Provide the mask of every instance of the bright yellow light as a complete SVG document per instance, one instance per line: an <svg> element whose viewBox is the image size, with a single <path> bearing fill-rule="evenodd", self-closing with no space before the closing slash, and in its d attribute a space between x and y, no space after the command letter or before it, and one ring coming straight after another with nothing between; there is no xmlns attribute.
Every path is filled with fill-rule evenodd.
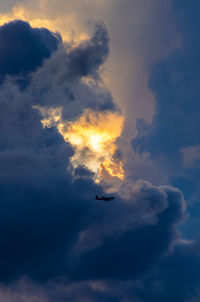
<svg viewBox="0 0 200 302"><path fill-rule="evenodd" d="M41 120L43 127L47 127L56 126L59 132L63 137L65 141L70 143L73 147L75 152L71 158L71 162L75 169L79 164L86 167L90 170L95 173L95 178L97 182L101 182L104 178L104 176L116 177L121 180L124 180L124 175L123 164L115 155L117 149L116 142L117 139L121 134L123 127L124 118L119 113L107 111L105 112L96 112L86 109L81 117L74 121L62 121L61 108L54 108L46 109L36 106L40 111L45 119Z"/></svg>
<svg viewBox="0 0 200 302"><path fill-rule="evenodd" d="M92 134L90 138L90 144L94 150L98 152L101 148L101 146L102 136L99 134Z"/></svg>
<svg viewBox="0 0 200 302"><path fill-rule="evenodd" d="M100 180L104 179L105 174L109 174L110 176L120 178L118 179L124 180L124 172L123 165L121 161L116 161L112 159L113 160L105 160L104 162L100 163L99 174L99 178Z"/></svg>

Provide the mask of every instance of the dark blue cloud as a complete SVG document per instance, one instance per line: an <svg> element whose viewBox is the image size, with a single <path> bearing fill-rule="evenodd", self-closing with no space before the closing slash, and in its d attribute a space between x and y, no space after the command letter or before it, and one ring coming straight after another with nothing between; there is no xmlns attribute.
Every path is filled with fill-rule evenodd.
<svg viewBox="0 0 200 302"><path fill-rule="evenodd" d="M103 187L94 183L91 172L82 167L77 168L73 177L69 169L69 161L74 151L63 139L55 129L42 129L39 113L31 107L38 104L48 107L64 106L64 118L70 120L79 115L85 108L93 108L97 110L114 109L111 95L100 88L98 84L89 86L84 84L80 77L90 75L97 81L99 68L107 58L109 37L104 25L98 24L92 39L84 43L67 53L63 45L56 51L60 38L44 29L33 29L26 23L17 20L4 26L0 29L6 32L10 30L8 48L8 58L14 51L13 66L8 59L2 65L2 76L33 71L29 85L25 91L21 91L12 81L6 79L0 89L0 131L1 135L0 146L0 234L1 241L0 258L0 280L2 284L8 284L25 276L42 285L49 280L53 280L54 284L61 278L68 284L90 282L97 280L123 280L130 282L151 273L158 266L180 235L177 231L177 225L185 219L185 204L183 196L180 191L171 187L157 187L142 180L135 183L129 183L125 189L131 196L125 200L116 194L116 200L110 204L101 203L94 200L95 193L103 194ZM109 292L96 293L86 286L82 291L83 295L97 301L118 301L118 297L114 296ZM28 41L36 43L32 64L27 59L31 57ZM15 49L11 48L19 31L22 35ZM20 61L21 52L16 50L25 51L24 61ZM43 63L43 58L49 58L41 68L34 70ZM58 295L54 300L61 301L67 299Z"/></svg>
<svg viewBox="0 0 200 302"><path fill-rule="evenodd" d="M90 190L95 191L95 185L88 181L84 181L70 185L70 179L65 179L59 180L47 178L47 183L39 186L35 185L32 188L26 184L13 183L9 185L4 184L0 186L1 194L1 225L0 229L2 248L0 255L1 268L0 279L4 281L17 278L26 275L38 280L48 279L56 276L67 275L68 255L72 245L77 238L79 232L84 226L86 222L83 220L90 220L90 204L93 200L93 195Z"/></svg>
<svg viewBox="0 0 200 302"><path fill-rule="evenodd" d="M175 176L179 179L178 185L188 197L194 195L194 189L199 195L199 160L194 161L194 165L186 167L184 163L182 149L192 146L198 146L200 142L199 134L200 128L199 120L200 104L199 100L200 96L199 80L200 76L200 62L199 58L200 46L199 32L200 20L198 13L200 6L199 1L190 1L190 5L187 1L173 1L173 9L177 30L181 36L181 45L166 57L155 63L152 67L149 81L149 85L153 92L156 100L155 113L152 124L148 125L142 120L138 120L138 134L132 143L134 149L138 152L148 151L155 165L161 165L168 174L172 185L176 185ZM183 185L187 182L193 183L191 187ZM162 181L167 175L163 175ZM182 184L179 182L182 177Z"/></svg>
<svg viewBox="0 0 200 302"><path fill-rule="evenodd" d="M67 169L73 150L63 139L55 129L42 129L39 113L28 104L28 91L24 92L16 91L16 87L8 86L9 94L13 88L16 96L14 104L12 96L8 98L2 107L2 117L0 126L2 137L0 144L0 234L2 246L0 253L0 282L6 282L27 276L39 282L54 278L62 277L69 280L80 280L108 278L117 279L128 279L132 277L136 278L150 270L169 248L177 237L176 226L184 217L184 202L182 194L176 189L164 187L157 187L140 180L132 189L131 197L126 202L116 195L116 201L109 205L95 201L94 197L96 192L103 194L103 189L92 181L92 174L80 167L75 172L75 179ZM0 91L4 95L4 85ZM84 233L86 238L81 239ZM148 256L145 252L148 247ZM23 98L25 92L25 103Z"/></svg>
<svg viewBox="0 0 200 302"><path fill-rule="evenodd" d="M133 146L138 150L148 150L153 158L158 157L162 157L168 165L175 165L179 167L182 165L181 160L182 157L180 151L181 148L199 144L199 115L200 105L199 101L200 95L199 81L200 63L199 59L200 45L199 34L200 20L198 14L200 7L200 3L197 1L173 1L173 6L177 29L181 35L181 45L169 55L153 65L149 81L149 85L155 95L156 104L155 113L152 124L148 127L144 123L145 130L140 126L138 129L139 133L137 138L133 142Z"/></svg>
<svg viewBox="0 0 200 302"><path fill-rule="evenodd" d="M152 276L148 277L143 280L143 288L137 289L135 294L142 300L140 301L157 302L161 301L168 302L198 301L199 293L199 285L200 275L199 271L200 267L199 248L199 244L194 244L187 246L177 246L174 251L163 260L160 265ZM197 300L192 299L197 295ZM158 285L156 288L156 283Z"/></svg>
<svg viewBox="0 0 200 302"><path fill-rule="evenodd" d="M5 24L0 27L0 75L2 78L7 75L17 75L26 74L29 72L36 70L36 68L40 66L45 58L49 58L52 53L57 50L58 46L61 41L61 37L57 32L56 34L51 32L45 28L33 28L26 22L18 20Z"/></svg>
<svg viewBox="0 0 200 302"><path fill-rule="evenodd" d="M69 76L64 80L60 81L58 70L63 68L63 73L67 73L69 69L75 75L74 71L69 68L70 62L67 58L67 54L62 44L59 34L54 34L46 29L32 29L28 23L20 21L14 21L0 27L0 41L2 46L0 64L0 72L2 76L23 74L25 80L27 72L32 71L32 75L29 79L29 85L25 91L21 91L10 78L6 79L0 89L1 102L0 107L0 131L1 135L0 148L0 191L1 223L0 230L3 249L0 253L1 270L0 279L3 282L26 275L39 280L46 279L62 275L67 276L68 254L79 236L79 232L92 223L98 207L94 202L94 195L97 191L101 193L102 188L94 184L91 173L81 168L75 171L75 180L67 169L70 157L73 153L71 146L64 141L55 128L49 129L42 129L39 113L32 106L43 101L46 106L52 106L50 99L53 93L54 106L58 106L60 99L63 106L75 102L74 108L77 112L77 100L68 86L73 84L73 90L84 89L94 95L94 102L98 103L97 96L100 100L100 95L92 89ZM99 57L90 63L89 71L96 70L104 61L104 51L99 49L108 48L107 40L102 37L107 34L104 27L97 26L93 39L87 42L88 48L93 48L90 58ZM61 60L61 65L57 65L57 69L50 73L47 66L41 67L47 76L41 80L35 68L40 66L45 58L53 61L51 53L55 52L56 59ZM47 79L49 80L45 89L39 85ZM63 56L57 50L59 42ZM51 88L55 82L59 82L56 87ZM105 97L101 91L101 98ZM112 103L110 95L108 100ZM88 108L86 103L83 108ZM74 51L78 52L78 46ZM78 71L77 77L81 76ZM81 44L80 53L83 46Z"/></svg>
<svg viewBox="0 0 200 302"><path fill-rule="evenodd" d="M109 51L109 36L106 28L103 23L97 23L96 27L92 38L86 42L84 42L76 49L70 52L68 56L67 63L69 67L71 77L72 76L85 76L96 73L98 69L105 61L108 55Z"/></svg>
<svg viewBox="0 0 200 302"><path fill-rule="evenodd" d="M171 206L158 218L159 222L152 226L144 226L137 229L133 227L117 236L113 234L107 237L106 231L101 245L94 249L90 249L86 254L78 252L78 257L73 251L73 245L78 239L80 231L88 228L93 228L97 222L104 222L104 216L107 210L93 200L95 191L99 190L90 180L79 180L72 184L66 174L66 179L57 180L52 176L47 178L48 183L36 185L32 188L24 182L20 183L4 184L0 186L1 196L0 233L2 246L0 254L0 263L1 267L0 280L6 281L21 277L25 275L37 280L45 280L63 276L69 279L78 279L83 281L88 279L127 279L131 277L137 278L152 267L168 249L176 236L175 226L183 217L183 213L179 205L176 210ZM178 204L182 202L176 194L169 197L169 202ZM121 215L119 210L126 209L126 205L112 205L116 214ZM112 222L116 224L118 219L111 217ZM121 217L118 223L122 223L125 217Z"/></svg>
<svg viewBox="0 0 200 302"><path fill-rule="evenodd" d="M74 278L105 279L133 279L137 278L153 268L156 263L160 260L163 255L171 246L173 242L177 237L176 229L176 225L184 220L184 202L183 197L178 190L168 187L162 187L163 191L167 194L168 208L158 216L158 222L152 225L148 225L134 228L129 227L125 232L110 236L105 234L102 244L96 248L85 253L81 257L81 261L78 261L78 272L76 271L72 274ZM147 196L145 197L152 203L151 207L154 208L155 202L160 203L162 199L160 195L158 200L156 196L159 191L153 190L151 187L141 188L139 199L140 205L138 206L144 207L142 200L142 192L146 191Z"/></svg>
<svg viewBox="0 0 200 302"><path fill-rule="evenodd" d="M200 116L200 88L199 84L200 74L200 62L199 58L200 48L199 30L200 26L200 19L199 17L200 5L199 1L181 1L177 0L171 1L176 28L181 38L181 45L165 57L154 64L151 69L149 81L149 86L154 93L156 102L155 111L155 115L151 124L147 124L144 120L138 120L137 124L138 134L132 143L134 150L139 153L148 151L154 164L163 169L167 173L168 181L171 185L178 187L182 190L187 200L189 213L189 220L179 227L188 239L194 239L194 244L186 246L182 245L176 248L155 270L153 277L145 281L142 288L132 294L145 302L157 301L174 302L192 301L192 297L198 296L193 300L198 301L200 285L199 264L199 250L197 247L199 239L199 213L200 209L199 200L199 181L200 177L199 170L199 160L195 160L193 165L185 165L183 154L183 150L192 146L198 146L200 143L200 136L199 138L200 126L199 122ZM188 155L191 160L193 156L192 152ZM165 173L161 182L167 178ZM153 286L159 283L159 286Z"/></svg>

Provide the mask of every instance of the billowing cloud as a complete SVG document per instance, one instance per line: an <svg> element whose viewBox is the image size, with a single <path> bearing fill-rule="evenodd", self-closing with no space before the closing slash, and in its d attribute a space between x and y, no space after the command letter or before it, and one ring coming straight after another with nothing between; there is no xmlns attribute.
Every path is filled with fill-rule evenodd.
<svg viewBox="0 0 200 302"><path fill-rule="evenodd" d="M198 100L199 96L199 89L197 86L197 75L199 70L198 61L198 57L200 45L198 38L198 33L197 29L199 25L199 18L191 19L186 5L180 7L177 0L173 5L174 13L178 15L177 26L181 34L182 44L168 55L157 62L152 66L151 75L149 81L149 85L156 97L156 112L153 121L151 125L145 125L145 121L142 126L138 127L138 136L133 143L134 147L150 152L152 157L161 157L170 168L175 164L177 169L180 169L180 165L183 164L181 154L182 149L199 144L199 114L199 104ZM191 4L191 11L195 12L196 6L195 1Z"/></svg>
<svg viewBox="0 0 200 302"><path fill-rule="evenodd" d="M19 37L17 47L26 53L29 59L33 51L37 58L26 62L26 55L21 59L19 69L10 70L7 63L2 71L4 81L0 87L0 130L1 134L0 147L0 236L1 240L0 261L0 300L27 302L34 301L57 302L72 301L130 301L144 302L151 301L177 301L183 302L185 298L196 297L195 289L199 282L189 283L187 293L187 278L182 277L181 284L186 285L180 296L175 287L180 276L184 276L189 261L196 268L194 277L199 278L198 247L185 239L180 231L181 225L187 218L185 198L180 190L168 185L156 185L139 177L131 178L126 169L121 163L130 163L121 151L122 142L120 138L122 132L124 119L133 115L130 111L128 116L123 114L113 100L102 79L102 71L109 53L109 36L105 25L101 22L94 27L93 34L85 36L74 41L66 38L64 44L60 35L43 28L36 28L36 10L22 7L31 20L31 25L21 21L12 22L0 27L8 41L8 57L15 53L15 38ZM147 138L154 130L156 119L163 121L158 115L153 121L152 127L140 120L140 134L134 144L138 153L138 169L143 169L148 161L152 164L152 158L155 154L146 142ZM95 193L105 194L110 177L116 178L116 170L124 172L118 184L113 183L112 192L116 198L112 204L94 200ZM28 81L21 90L15 77L28 72ZM25 47L23 42L23 33L28 33L30 48ZM49 10L53 19L55 2L51 1ZM94 174L100 172L102 181L94 182ZM41 13L47 2L39 1ZM149 50L155 57L159 56L153 47ZM125 11L133 6L126 0ZM9 35L13 28L16 36ZM179 268L174 275L175 263ZM13 68L17 57L13 57ZM78 10L82 7L74 4ZM151 165L151 174L155 172ZM3 66L7 59L6 52ZM149 76L145 72L145 80ZM70 164L74 164L73 172ZM104 0L98 5L103 6ZM162 55L166 54L163 48ZM56 29L49 26L50 30Z"/></svg>
<svg viewBox="0 0 200 302"><path fill-rule="evenodd" d="M32 28L28 23L21 21L13 21L4 25L0 29L0 74L1 78L11 75L23 75L35 70L36 68L40 66L45 58L49 58L52 52L57 50L58 46L61 41L61 38L59 34L52 33L48 30L43 28L43 29Z"/></svg>
<svg viewBox="0 0 200 302"><path fill-rule="evenodd" d="M132 143L134 150L140 154L147 153L155 168L160 171L159 180L166 182L166 175L171 184L178 185L188 197L188 203L192 204L190 209L192 218L186 230L192 237L194 228L189 226L192 224L198 225L199 217L199 185L199 108L199 100L200 92L198 83L199 65L199 58L200 45L198 35L199 19L196 15L196 10L199 5L193 0L189 11L186 2L181 7L179 1L175 1L172 6L175 16L177 16L177 28L181 35L181 45L167 56L156 62L152 67L151 75L149 79L149 86L155 94L156 104L156 113L151 124L148 124L143 120L138 121L138 134ZM190 12L195 15L192 19Z"/></svg>
<svg viewBox="0 0 200 302"><path fill-rule="evenodd" d="M70 160L77 152L70 133L79 122L81 127L90 120L112 136L112 143L120 135L123 119L114 105L111 96L99 80L98 70L108 54L108 36L104 25L98 25L91 40L77 47L63 46L60 39L58 49L34 72L30 73L30 81L25 90L21 90L11 77L6 79L0 89L1 99L1 125L0 160L2 169L0 173L1 211L0 228L2 247L0 254L1 269L0 278L1 282L17 279L26 276L34 280L41 281L59 278L83 282L89 279L128 278L132 275L135 279L142 273L152 269L152 264L168 251L179 236L175 228L185 217L185 203L181 192L172 188L156 187L142 180L135 183L125 183L121 195L116 194L117 200L109 207L95 201L93 196L97 192L103 193L103 188L99 185L95 184L89 171L83 169L78 178L72 179L71 170L67 169ZM70 128L66 138L64 132L57 131L56 127L43 129L38 111L32 107L38 105L42 108L63 108L63 119L67 122L62 126ZM85 79L85 74L78 69L80 57L89 78ZM10 26L24 26L34 31L27 23L15 22ZM149 258L141 252L154 241L149 250ZM54 123L61 122L59 110L54 116ZM119 121L113 131L111 127L117 117ZM81 117L85 110L90 114L83 119ZM49 45L49 39L44 38L42 43ZM94 120L94 112L99 119ZM121 268L124 267L123 272L120 277ZM142 235L143 241L137 240ZM102 253L108 256L102 258ZM103 113L106 121L104 124ZM138 263L138 269L134 266Z"/></svg>

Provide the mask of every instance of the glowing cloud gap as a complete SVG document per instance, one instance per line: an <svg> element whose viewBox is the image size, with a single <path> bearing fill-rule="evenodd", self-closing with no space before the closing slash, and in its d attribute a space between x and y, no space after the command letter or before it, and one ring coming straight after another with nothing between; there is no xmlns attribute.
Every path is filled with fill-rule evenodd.
<svg viewBox="0 0 200 302"><path fill-rule="evenodd" d="M54 108L43 108L39 106L35 106L33 107L39 110L43 117L41 121L44 128L55 126L66 142L68 142L73 146L75 153L71 158L71 162L74 168L80 166L84 166L95 173L95 181L98 182L105 181L106 178L115 177L121 180L124 180L124 173L123 164L116 154L117 149L116 140L122 134L124 119L119 113L107 111L103 112L97 112L86 109L83 113L83 115L76 120L72 121L62 121L62 107Z"/></svg>

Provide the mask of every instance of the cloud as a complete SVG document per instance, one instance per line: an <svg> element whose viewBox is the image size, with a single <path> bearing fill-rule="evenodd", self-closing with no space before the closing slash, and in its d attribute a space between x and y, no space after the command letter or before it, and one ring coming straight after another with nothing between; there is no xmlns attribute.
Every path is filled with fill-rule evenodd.
<svg viewBox="0 0 200 302"><path fill-rule="evenodd" d="M144 189L139 186L138 191L134 192L128 204L120 200L111 209L107 209L101 204L97 204L93 202L95 191L100 190L89 180L78 180L72 183L69 176L61 177L45 174L45 178L41 174L35 176L40 177L38 184L33 178L31 183L23 181L23 183L15 182L1 184L1 219L0 228L2 247L0 256L1 266L0 280L5 281L21 277L25 275L37 280L46 280L56 277L61 277L84 280L88 278L127 278L132 275L137 276L151 267L152 263L165 253L176 238L176 232L174 228L184 217L184 213L181 209L183 202L179 193L170 191L169 202L175 203L167 209L167 195L154 189L155 193L150 193L151 187ZM148 257L141 252L150 244ZM85 237L78 237L83 233ZM40 164L34 161L33 165ZM142 243L138 238L143 238ZM121 261L117 262L120 257Z"/></svg>
<svg viewBox="0 0 200 302"><path fill-rule="evenodd" d="M198 37L199 18L195 17L193 19L187 9L187 5L180 6L178 1L175 1L173 5L174 15L177 16L177 28L180 32L182 41L180 46L162 59L153 64L149 81L149 86L152 90L157 101L156 103L155 114L151 125L143 127L145 130L138 127L138 136L133 142L133 148L148 151L153 159L158 157L162 159L164 164L173 170L175 168L181 170L183 162L181 160L181 150L199 144L199 101L199 89L197 81L199 69L199 65L197 64L200 45ZM196 1L192 1L190 11L195 13L197 6Z"/></svg>
<svg viewBox="0 0 200 302"><path fill-rule="evenodd" d="M73 147L75 155L71 158L71 162L74 169L75 169L79 166L87 167L95 176L95 180L99 182L103 179L106 180L106 174L111 177L116 177L124 181L124 175L123 164L116 155L117 149L116 141L118 137L120 137L123 127L123 117L116 112L106 111L100 112L89 110L85 110L82 115L78 120L70 121L66 121L62 119L62 107L52 108L48 108L37 106L32 107L39 110L42 116L41 122L44 128L46 127L50 128L55 127L65 141L70 143Z"/></svg>
<svg viewBox="0 0 200 302"><path fill-rule="evenodd" d="M156 102L155 113L152 123L148 123L144 120L138 120L137 125L138 134L132 143L133 148L141 158L147 154L149 159L152 163L152 167L160 172L160 176L157 181L171 184L180 188L183 192L188 204L189 217L188 221L179 228L188 239L193 238L195 243L184 246L183 245L176 247L173 253L165 258L158 267L155 268L154 275L149 278L145 279L141 282L140 287L135 289L134 294L142 301L192 301L199 298L199 252L197 248L194 248L199 240L197 231L199 227L199 114L199 86L198 82L199 66L199 47L200 47L198 35L199 19L196 13L200 7L196 1L191 1L189 8L187 1L173 1L172 7L174 16L176 17L176 26L181 36L181 43L177 49L172 51L167 55L153 64L149 81L149 86L154 93Z"/></svg>
<svg viewBox="0 0 200 302"><path fill-rule="evenodd" d="M78 262L79 274L75 271L73 275L75 279L85 277L91 279L125 279L129 278L134 279L151 269L160 258L170 248L173 241L177 239L178 234L174 227L184 219L185 204L182 195L179 191L172 188L156 188L146 183L140 182L137 187L133 192L128 205L127 204L120 206L121 210L114 216L119 220L119 213L127 210L126 219L127 223L125 231L122 227L120 233L106 234L102 241L101 246L85 252L80 262ZM111 220L112 226L116 220Z"/></svg>
<svg viewBox="0 0 200 302"><path fill-rule="evenodd" d="M157 0L146 1L128 0L123 1L123 7L120 0L102 1L83 0L75 3L71 0L66 1L56 0L52 0L50 4L47 0L33 0L23 2L19 1L10 12L0 15L0 23L7 22L13 19L17 19L28 20L33 27L46 27L53 31L60 31L65 42L74 39L75 44L88 38L91 34L91 24L93 24L98 20L104 20L112 37L110 45L111 49L111 54L104 78L109 85L116 101L122 107L123 111L127 118L127 125L126 134L133 136L136 134L135 121L138 116L146 119L151 120L154 110L154 102L153 95L148 87L149 65L156 59L161 57L171 49L177 46L177 35L174 24L173 15L171 10L170 1L166 0L161 3Z"/></svg>
<svg viewBox="0 0 200 302"><path fill-rule="evenodd" d="M77 288L81 290L82 295L91 299L101 300L110 295L106 288L105 281L136 280L151 272L180 239L181 235L177 230L177 226L186 219L186 207L183 195L179 190L169 186L156 186L144 180L134 182L130 179L125 183L120 192L115 192L116 200L110 204L101 203L94 200L95 193L104 194L104 188L93 182L92 173L83 167L78 167L76 177L72 177L69 162L74 153L73 146L64 140L55 127L43 129L40 114L32 107L38 105L42 108L63 108L63 119L72 123L81 117L85 109L103 114L109 111L114 114L119 113L110 94L101 82L100 69L108 54L108 35L104 25L98 24L91 39L76 46L59 42L59 47L29 75L29 83L22 91L11 77L6 78L0 89L1 106L0 115L1 120L0 127L1 136L0 147L0 236L1 240L0 261L0 279L3 290L6 283L11 285L22 278L27 277L40 286L52 283L56 293L49 292L49 286L45 290L44 299L61 301L69 297L81 300L77 295ZM24 291L17 282L16 296L9 293L5 296L12 301ZM68 292L61 295L56 290L61 281L67 284ZM31 32L35 30L22 22L21 25L29 28ZM45 45L49 43L44 33ZM10 42L14 46L15 39ZM29 299L27 295L24 299Z"/></svg>
<svg viewBox="0 0 200 302"><path fill-rule="evenodd" d="M109 51L108 45L109 41L109 38L107 30L104 25L103 23L101 24L97 24L92 39L87 42L83 42L78 48L68 54L68 61L69 69L73 71L76 75L82 76L86 76L95 72L99 69L99 68L105 61L108 55Z"/></svg>
<svg viewBox="0 0 200 302"><path fill-rule="evenodd" d="M138 133L137 137L133 140L132 145L135 151L139 154L145 154L147 153L154 169L160 172L157 182L169 182L173 185L178 186L188 198L188 202L190 206L191 219L184 231L190 236L194 237L194 220L197 228L199 217L199 178L199 156L198 152L199 140L199 101L200 93L198 81L199 67L199 58L200 45L198 35L199 19L195 12L199 9L199 5L196 1L192 1L189 10L186 1L181 6L179 1L174 1L172 7L174 16L176 17L176 26L181 36L181 43L179 47L160 60L153 64L149 81L149 86L153 91L156 100L155 115L151 124L146 123L144 120L137 123Z"/></svg>
<svg viewBox="0 0 200 302"><path fill-rule="evenodd" d="M97 20L104 20L108 29L111 38L110 43L110 55L103 68L101 66L101 78L109 88L115 100L115 104L119 105L125 118L123 140L121 144L121 148L127 161L126 168L128 172L132 177L137 179L138 175L142 178L148 174L148 179L154 182L160 179L160 173L153 167L154 173L152 173L152 164L148 171L134 164L138 159L138 156L134 154L130 145L130 139L136 135L136 119L139 117L151 121L154 111L154 96L151 90L148 86L149 70L154 61L162 57L172 49L176 48L180 43L180 39L175 26L172 8L168 0L162 1L162 4L157 0L146 1L128 0L123 1L123 6L121 0L101 1L82 0L75 3L71 1L52 0L50 4L47 0L31 0L29 1L18 1L11 11L0 15L0 24L16 18L29 21L32 27L46 27L53 31L59 31L62 35L63 40L76 46L81 42L85 41L92 35L93 27ZM43 81L48 75L46 73L43 77ZM68 95L73 95L68 87L69 90ZM81 92L81 98L85 93ZM149 162L145 163L149 166Z"/></svg>
<svg viewBox="0 0 200 302"><path fill-rule="evenodd" d="M6 76L11 75L23 75L35 70L40 66L45 58L49 58L52 53L57 50L59 43L61 43L61 38L59 34L52 33L48 30L44 28L42 29L32 28L27 22L19 21L14 21L4 25L0 27L0 44L2 45L0 49L0 75L2 79Z"/></svg>
<svg viewBox="0 0 200 302"><path fill-rule="evenodd" d="M156 275L148 277L144 281L143 285L138 291L138 296L144 301L160 301L164 295L166 302L171 301L175 301L180 302L185 301L189 302L195 301L195 296L197 299L199 292L199 267L200 263L199 258L199 243L195 243L186 247L181 246L177 246L174 251L174 253L170 255L162 261L156 273ZM156 284L156 282L160 282L159 289L152 285Z"/></svg>
<svg viewBox="0 0 200 302"><path fill-rule="evenodd" d="M197 146L192 146L184 148L181 149L181 153L182 151L184 165L187 167L191 167L195 165L196 163L200 158L200 145L195 145Z"/></svg>
<svg viewBox="0 0 200 302"><path fill-rule="evenodd" d="M112 206L108 207L101 203L96 203L93 196L97 192L102 192L102 188L94 183L89 174L85 173L86 177L73 180L70 172L67 168L70 158L73 154L72 147L64 141L55 128L43 129L38 112L31 107L35 102L51 106L53 102L57 105L61 104L67 108L72 102L63 88L70 85L80 91L91 90L91 94L96 96L99 90L94 86L89 86L82 83L80 77L70 79L66 76L66 81L57 82L56 86L52 86L60 77L60 65L62 75L64 64L57 65L58 71L54 69L52 74L42 82L38 77L45 71L48 75L49 68L56 58L60 60L64 57L59 49L47 62L32 75L31 81L25 91L21 91L17 86L8 80L1 86L0 93L2 98L1 109L1 128L2 138L0 144L0 161L1 165L0 178L1 182L0 189L1 211L0 228L2 247L0 254L1 268L0 280L3 282L20 278L25 275L35 280L40 281L61 277L69 279L78 278L83 281L91 276L97 278L109 276L109 270L105 271L102 277L99 273L98 263L99 259L98 254L101 250L109 256L113 253L113 248L126 242L119 252L125 255L134 249L134 245L140 235L144 237L143 247L149 244L149 238L146 233L155 228L155 238L160 226L161 215L171 208L171 203L177 205L168 216L172 218L165 221L166 234L163 238L163 242L158 238L158 247L154 246L158 259L168 249L177 237L175 226L184 216L184 211L181 206L184 202L182 195L173 189L158 188L142 181L124 187L124 195L129 196L124 202L120 195ZM83 264L87 260L90 252L95 271L86 270ZM76 107L77 98L75 93L74 104L75 110L73 114L78 117L81 109ZM151 268L151 255L144 266L144 271ZM133 263L131 258L125 257L124 262L125 268L130 261L133 272ZM129 269L122 274L123 278L127 278L131 275ZM120 265L117 272L112 278L119 278ZM82 100L84 108L90 104ZM113 244L106 244L108 236ZM52 94L56 87L57 98ZM116 265L115 257L110 264ZM135 277L140 272L135 271ZM172 233L167 233L169 228ZM141 263L145 260L141 257ZM139 244L138 248L143 248Z"/></svg>

